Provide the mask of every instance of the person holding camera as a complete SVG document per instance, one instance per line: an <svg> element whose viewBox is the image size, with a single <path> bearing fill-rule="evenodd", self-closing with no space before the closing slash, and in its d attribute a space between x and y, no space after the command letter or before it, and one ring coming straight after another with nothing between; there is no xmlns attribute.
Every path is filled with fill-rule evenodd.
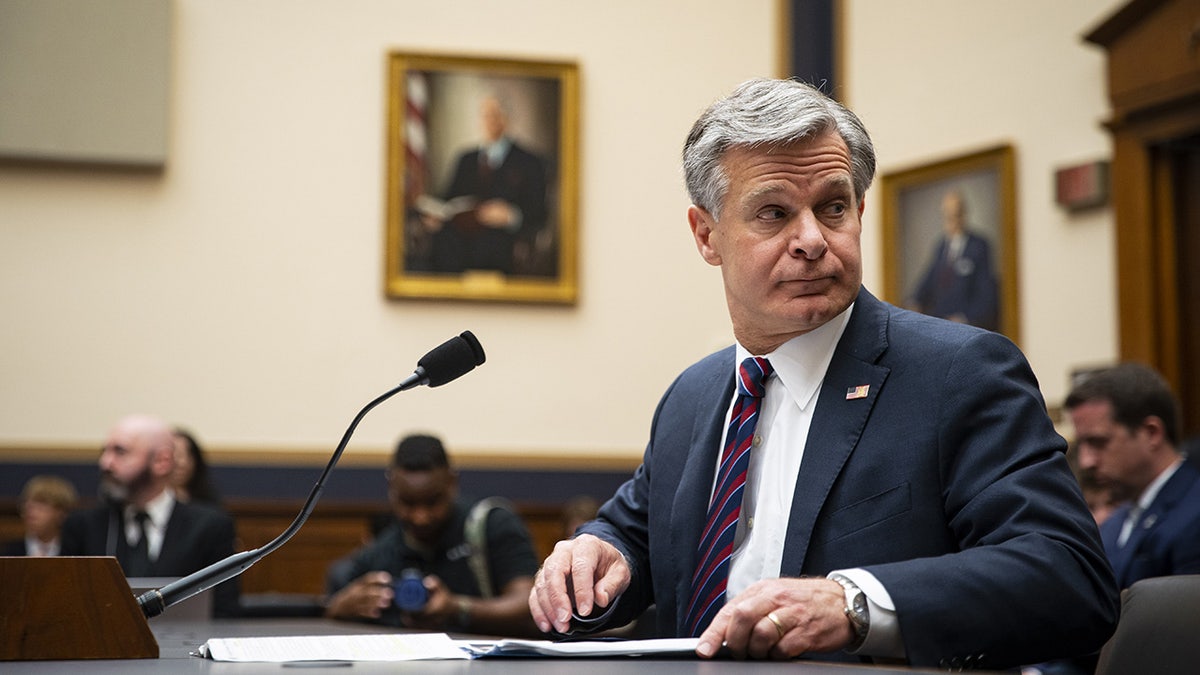
<svg viewBox="0 0 1200 675"><path fill-rule="evenodd" d="M370 543L332 565L325 614L330 618L362 620L421 629L530 637L540 634L533 622L527 604L538 563L530 536L524 524L502 500L491 498L472 503L459 497L456 471L451 467L441 440L431 435L413 434L400 440L387 471L388 499L396 518Z"/></svg>

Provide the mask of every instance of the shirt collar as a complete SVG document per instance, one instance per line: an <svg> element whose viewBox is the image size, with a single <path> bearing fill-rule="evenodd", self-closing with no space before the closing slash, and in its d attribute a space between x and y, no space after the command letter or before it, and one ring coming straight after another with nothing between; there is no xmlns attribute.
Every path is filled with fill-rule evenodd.
<svg viewBox="0 0 1200 675"><path fill-rule="evenodd" d="M1137 501L1137 505L1140 509L1144 510L1149 507L1165 484L1174 474L1183 463L1184 459L1180 456L1175 462L1152 481L1139 497Z"/></svg>
<svg viewBox="0 0 1200 675"><path fill-rule="evenodd" d="M502 164L508 153L512 145L511 139L506 136L502 136L494 142L483 145L483 150L487 158L487 162L491 168L495 168Z"/></svg>
<svg viewBox="0 0 1200 675"><path fill-rule="evenodd" d="M148 502L143 509L147 514L150 522L153 526L160 529L164 528L169 520L176 500L174 490L167 487L163 492ZM132 506L126 506L125 515L127 519L132 519L137 509Z"/></svg>
<svg viewBox="0 0 1200 675"><path fill-rule="evenodd" d="M789 340L772 352L766 355L779 379L802 411L813 401L823 380L837 345L843 334L854 307L853 302L847 309L818 328ZM735 370L744 359L753 355L739 343L736 348Z"/></svg>

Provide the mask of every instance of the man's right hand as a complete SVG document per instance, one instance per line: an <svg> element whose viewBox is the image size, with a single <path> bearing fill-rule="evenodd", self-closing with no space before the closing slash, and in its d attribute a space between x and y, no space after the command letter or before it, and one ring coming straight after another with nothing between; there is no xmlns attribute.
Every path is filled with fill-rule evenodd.
<svg viewBox="0 0 1200 675"><path fill-rule="evenodd" d="M394 598L393 577L385 571L374 571L364 574L330 597L326 605L325 616L330 618L351 619L358 619L362 618L377 619L381 616L381 612L392 604Z"/></svg>
<svg viewBox="0 0 1200 675"><path fill-rule="evenodd" d="M529 599L530 609L534 620L541 631L548 632L552 629L565 634L569 630L573 606L580 616L590 616L596 606L607 607L628 587L631 579L631 571L625 559L614 546L592 535L585 534L571 540L560 541L537 574Z"/></svg>

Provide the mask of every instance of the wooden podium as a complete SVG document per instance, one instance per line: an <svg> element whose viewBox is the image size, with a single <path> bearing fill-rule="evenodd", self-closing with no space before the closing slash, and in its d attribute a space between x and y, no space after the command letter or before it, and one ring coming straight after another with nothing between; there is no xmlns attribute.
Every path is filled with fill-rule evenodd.
<svg viewBox="0 0 1200 675"><path fill-rule="evenodd" d="M0 557L0 647L0 661L159 658L159 647L115 557Z"/></svg>

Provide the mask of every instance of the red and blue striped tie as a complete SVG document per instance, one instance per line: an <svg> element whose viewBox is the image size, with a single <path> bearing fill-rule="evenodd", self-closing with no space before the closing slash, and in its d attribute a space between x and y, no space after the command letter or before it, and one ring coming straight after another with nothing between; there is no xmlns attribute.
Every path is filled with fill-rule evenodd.
<svg viewBox="0 0 1200 675"><path fill-rule="evenodd" d="M687 613L687 626L692 636L699 636L724 604L732 552L743 496L751 448L761 400L765 390L765 382L772 372L772 367L765 358L751 357L742 361L737 378L738 395L732 408L716 484L708 512L707 521L698 548L698 561L692 582L692 594Z"/></svg>

